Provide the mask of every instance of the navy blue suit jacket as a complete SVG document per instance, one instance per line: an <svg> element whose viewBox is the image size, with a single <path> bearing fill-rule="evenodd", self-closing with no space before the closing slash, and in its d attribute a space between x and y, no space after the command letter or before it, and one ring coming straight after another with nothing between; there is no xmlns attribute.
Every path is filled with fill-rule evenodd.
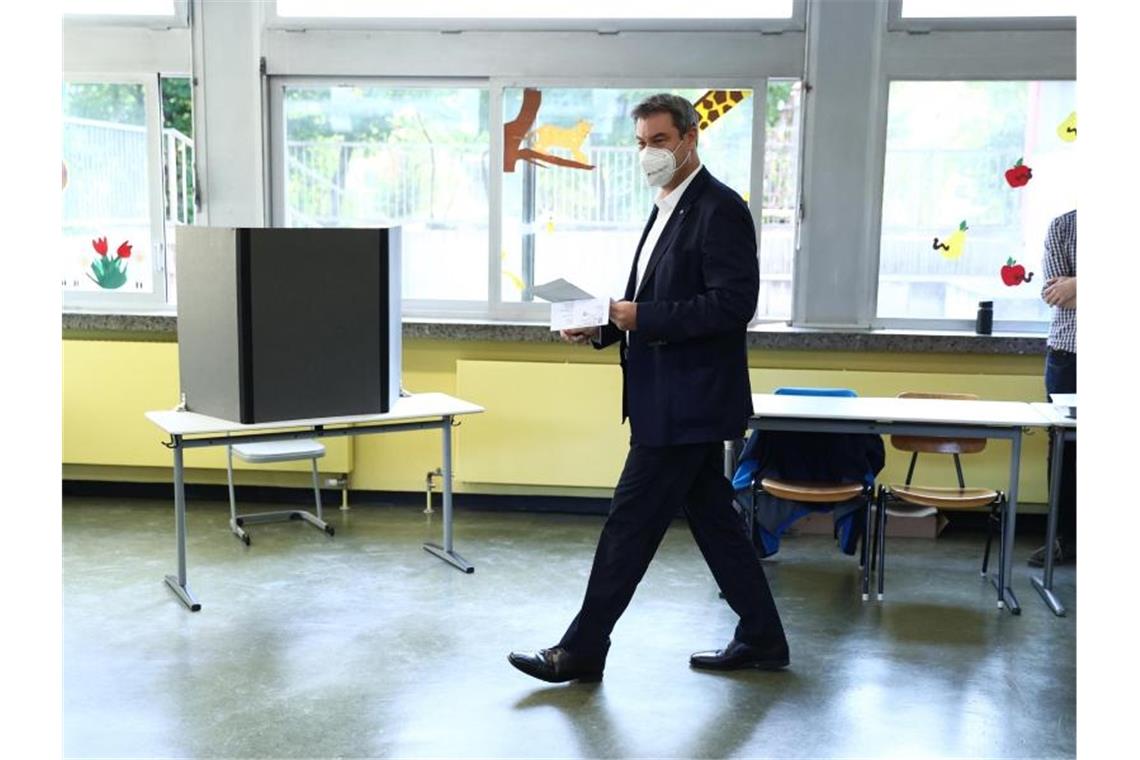
<svg viewBox="0 0 1140 760"><path fill-rule="evenodd" d="M646 237L656 218L657 208L653 209L637 248L624 299L637 302L637 329L629 333L628 347L622 339L625 334L612 323L602 328L596 348L620 342L623 377L623 420L630 419L632 444L660 446L740 439L753 410L747 366L746 328L756 309L759 281L755 227L748 208L739 195L713 177L703 166L684 192L651 252L641 250ZM650 255L640 288L635 292L639 257Z"/></svg>

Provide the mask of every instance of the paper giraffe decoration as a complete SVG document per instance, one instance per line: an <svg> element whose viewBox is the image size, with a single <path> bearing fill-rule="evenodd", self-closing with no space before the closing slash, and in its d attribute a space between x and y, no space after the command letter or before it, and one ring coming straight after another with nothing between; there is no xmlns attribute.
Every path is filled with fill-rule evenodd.
<svg viewBox="0 0 1140 760"><path fill-rule="evenodd" d="M709 90L697 100L693 104L699 116L699 130L705 130L736 105L743 101L749 93L743 90Z"/></svg>

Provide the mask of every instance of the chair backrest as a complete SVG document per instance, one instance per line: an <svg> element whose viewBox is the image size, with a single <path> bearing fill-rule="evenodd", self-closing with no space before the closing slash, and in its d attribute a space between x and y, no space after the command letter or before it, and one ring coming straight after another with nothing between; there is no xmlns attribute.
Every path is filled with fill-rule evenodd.
<svg viewBox="0 0 1140 760"><path fill-rule="evenodd" d="M957 438L893 435L890 438L891 445L898 450L919 453L964 454L982 452L986 447L987 441L983 438ZM897 398L924 399L977 400L977 395L962 393L903 392L898 394Z"/></svg>
<svg viewBox="0 0 1140 760"><path fill-rule="evenodd" d="M749 457L753 447L757 443L760 430L752 432L744 449L738 457L739 464L733 475L732 482L734 490L741 490L750 487L757 466L757 459ZM824 397L857 397L856 391L845 388L800 387L780 387L773 390L774 395L790 395Z"/></svg>
<svg viewBox="0 0 1140 760"><path fill-rule="evenodd" d="M825 397L857 397L856 391L845 388L802 387L781 387L774 390L774 395L791 395Z"/></svg>

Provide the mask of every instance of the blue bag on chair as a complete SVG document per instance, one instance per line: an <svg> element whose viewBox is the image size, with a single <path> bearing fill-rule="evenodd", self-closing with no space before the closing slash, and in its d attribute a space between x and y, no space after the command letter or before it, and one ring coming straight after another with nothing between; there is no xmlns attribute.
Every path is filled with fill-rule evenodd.
<svg viewBox="0 0 1140 760"><path fill-rule="evenodd" d="M757 430L751 434L739 458L733 482L739 504L754 515L752 540L763 558L778 552L780 538L795 521L815 511L832 511L840 550L849 555L854 555L864 528L863 511L865 504L860 500L821 508L762 495L757 504L752 504L753 484L764 478L809 482L862 483L870 487L885 464L885 448L880 437L872 434L814 433ZM811 388L778 388L776 395L855 397L855 392L849 389Z"/></svg>

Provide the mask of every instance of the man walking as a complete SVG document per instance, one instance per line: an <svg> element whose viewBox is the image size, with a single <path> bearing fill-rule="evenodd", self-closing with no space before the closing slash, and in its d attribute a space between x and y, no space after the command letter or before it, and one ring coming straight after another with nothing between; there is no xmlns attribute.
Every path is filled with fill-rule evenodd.
<svg viewBox="0 0 1140 760"><path fill-rule="evenodd" d="M754 223L744 201L702 167L697 153L698 121L694 107L683 98L661 93L645 100L632 111L642 167L651 186L661 188L637 249L623 300L611 304L610 323L602 328L563 331L564 339L601 348L619 343L623 376L623 415L631 424L630 448L599 541L581 609L556 646L534 652L511 652L509 662L521 671L548 682L601 680L613 627L629 603L678 507L683 508L698 546L731 608L741 617L731 641L724 649L692 654L691 667L724 670L744 668L780 669L789 663L788 644L761 565L732 504L733 491L723 472L723 441L741 438L752 410L747 364L746 327L756 308L759 283Z"/></svg>

